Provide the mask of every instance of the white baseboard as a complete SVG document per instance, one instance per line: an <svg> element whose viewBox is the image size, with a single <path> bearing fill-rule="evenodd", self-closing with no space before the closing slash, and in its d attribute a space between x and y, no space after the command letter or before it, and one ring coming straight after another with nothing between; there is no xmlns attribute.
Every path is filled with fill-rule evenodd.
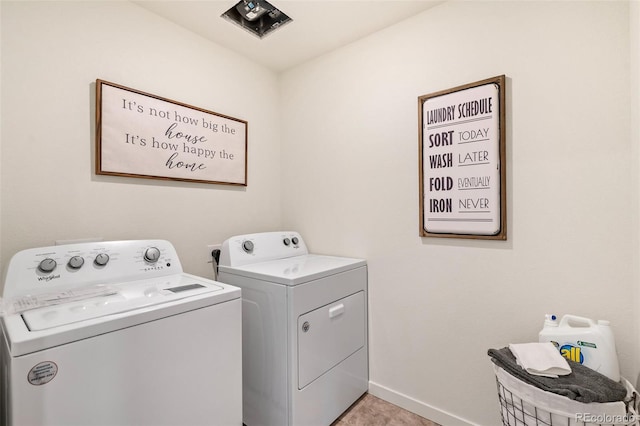
<svg viewBox="0 0 640 426"><path fill-rule="evenodd" d="M469 421L429 405L405 395L370 381L369 384L369 393L375 396L432 421L445 426L475 426Z"/></svg>

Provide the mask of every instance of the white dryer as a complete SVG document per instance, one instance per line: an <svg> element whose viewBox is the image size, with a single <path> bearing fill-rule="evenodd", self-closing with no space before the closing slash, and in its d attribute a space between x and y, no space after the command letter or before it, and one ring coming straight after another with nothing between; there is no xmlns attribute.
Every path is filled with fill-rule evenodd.
<svg viewBox="0 0 640 426"><path fill-rule="evenodd" d="M329 425L353 403L368 390L367 295L367 268L365 260L310 254L301 236L295 232L269 232L232 237L223 243L219 262L218 280L242 288L243 312L243 422L248 426L264 425L283 426L312 426Z"/></svg>
<svg viewBox="0 0 640 426"><path fill-rule="evenodd" d="M19 252L10 260L3 294L5 311L0 321L3 340L0 372L2 387L2 424L19 426L40 425L137 425L241 425L241 289L184 273L174 248L169 242L161 240L142 240L73 244L32 249Z"/></svg>

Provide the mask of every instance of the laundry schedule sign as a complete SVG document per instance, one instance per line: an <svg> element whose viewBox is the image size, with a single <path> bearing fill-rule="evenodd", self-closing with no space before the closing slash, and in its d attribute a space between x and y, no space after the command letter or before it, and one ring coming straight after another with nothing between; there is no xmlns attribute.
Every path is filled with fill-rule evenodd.
<svg viewBox="0 0 640 426"><path fill-rule="evenodd" d="M494 78L419 97L420 145L420 236L496 239L506 239L505 182L504 75Z"/></svg>
<svg viewBox="0 0 640 426"><path fill-rule="evenodd" d="M247 121L241 120L101 80L96 80L96 144L96 174L239 185L247 186Z"/></svg>

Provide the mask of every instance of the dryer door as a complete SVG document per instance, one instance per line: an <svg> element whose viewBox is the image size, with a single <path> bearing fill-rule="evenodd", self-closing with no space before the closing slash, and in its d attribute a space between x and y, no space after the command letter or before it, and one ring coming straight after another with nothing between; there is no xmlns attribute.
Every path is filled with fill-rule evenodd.
<svg viewBox="0 0 640 426"><path fill-rule="evenodd" d="M366 337L365 314L365 303L364 290L354 294L300 316L298 320L298 388L302 389L327 371L334 367L364 346Z"/></svg>

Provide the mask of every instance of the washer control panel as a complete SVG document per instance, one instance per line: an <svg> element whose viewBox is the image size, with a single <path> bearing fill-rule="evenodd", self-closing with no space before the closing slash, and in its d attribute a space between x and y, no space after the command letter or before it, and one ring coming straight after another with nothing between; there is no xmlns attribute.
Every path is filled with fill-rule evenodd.
<svg viewBox="0 0 640 426"><path fill-rule="evenodd" d="M237 266L309 254L307 248L301 236L297 232L289 231L271 232L241 235L231 237L222 244L219 265L224 266Z"/></svg>
<svg viewBox="0 0 640 426"><path fill-rule="evenodd" d="M7 299L29 295L46 293L105 283L115 283L183 273L182 268L174 247L170 242L163 240L130 240L71 244L23 250L14 255L9 264L6 277L3 298Z"/></svg>

